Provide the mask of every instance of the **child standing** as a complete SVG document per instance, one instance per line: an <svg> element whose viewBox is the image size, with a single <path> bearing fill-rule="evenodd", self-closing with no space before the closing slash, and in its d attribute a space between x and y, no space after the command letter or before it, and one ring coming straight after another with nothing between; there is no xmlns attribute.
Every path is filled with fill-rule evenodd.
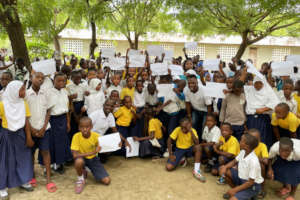
<svg viewBox="0 0 300 200"><path fill-rule="evenodd" d="M221 126L221 135L223 135L219 138L219 142L213 146L214 150L214 151L218 156L218 157L217 161L213 167L212 172L213 175L215 176L219 174L219 167L231 161L239 154L240 150L240 146L237 139L233 136L232 135L232 129L230 124L228 123L223 123ZM225 182L224 177L221 176L218 181L217 183L220 184L225 184Z"/></svg>
<svg viewBox="0 0 300 200"><path fill-rule="evenodd" d="M293 98L292 93L294 89L294 85L292 80L290 79L285 79L283 83L283 90L280 90L278 93L278 95L280 102L285 103L287 103L289 107L291 112L295 114L297 114L297 101Z"/></svg>
<svg viewBox="0 0 300 200"><path fill-rule="evenodd" d="M118 94L121 94L122 89L121 85L120 87L121 76L120 74L115 74L111 77L112 85L109 86L106 91L106 95L109 96L110 96L112 91L115 90L116 90L120 93Z"/></svg>
<svg viewBox="0 0 300 200"><path fill-rule="evenodd" d="M224 194L223 198L233 200L246 199L250 199L257 196L261 189L261 184L264 180L261 175L261 169L259 161L254 151L258 144L258 140L253 136L249 134L244 134L241 139L241 151L235 159L226 165L221 167L220 171L220 175L226 177L226 181L232 188L225 194ZM238 163L238 169L232 168Z"/></svg>
<svg viewBox="0 0 300 200"><path fill-rule="evenodd" d="M183 118L180 122L180 127L177 127L171 134L167 142L169 154L169 158L167 162L166 167L167 171L171 171L175 169L178 165L181 160L184 156L189 157L191 157L194 152L194 157L195 161L193 173L194 177L198 179L199 181L204 182L206 181L205 177L202 174L200 170L200 154L201 154L199 142L198 137L196 130L192 128L192 124L189 118ZM174 153L172 150L172 142L176 142L176 147Z"/></svg>
<svg viewBox="0 0 300 200"><path fill-rule="evenodd" d="M8 84L4 93L2 102L0 102L0 116L2 120L2 127L0 133L0 169L1 173L0 184L0 197L4 199L8 199L8 193L6 188L12 188L20 186L27 191L33 191L32 186L28 182L32 179L33 175L32 157L30 148L34 145L30 132L30 127L28 119L31 116L28 105L24 100L25 94L25 85L20 81L13 81Z"/></svg>
<svg viewBox="0 0 300 200"><path fill-rule="evenodd" d="M145 109L144 111L145 103L145 94L143 88L143 83L141 80L137 80L136 82L136 86L134 94L134 99L133 103L136 109L136 114L137 118L135 124L131 129L131 136L134 136L141 137L145 136L144 131L144 115Z"/></svg>
<svg viewBox="0 0 300 200"><path fill-rule="evenodd" d="M10 81L11 82L13 79L13 77L11 73L9 72L3 72L1 75L0 83L2 88L0 91L0 100L2 100L2 97L4 92L6 88Z"/></svg>
<svg viewBox="0 0 300 200"><path fill-rule="evenodd" d="M156 85L152 83L149 83L147 87L147 90L145 92L145 100L146 104L152 106L156 106L158 103L158 99L157 94Z"/></svg>
<svg viewBox="0 0 300 200"><path fill-rule="evenodd" d="M283 187L277 192L280 197L287 196L286 200L295 200L295 194L297 187L300 182L300 150L299 148L300 144L300 140L296 139L292 139L285 137L283 137L271 147L269 154L269 165L268 174L269 178L274 179L282 183ZM276 158L276 160L273 165L272 163Z"/></svg>
<svg viewBox="0 0 300 200"><path fill-rule="evenodd" d="M233 84L232 91L231 93L227 94L225 98L222 102L222 105L219 119L221 123L225 122L231 124L233 131L233 135L240 141L241 137L245 130L245 126L246 118L245 109L246 99L244 94L242 93L244 84L243 83L243 82L239 80L235 80Z"/></svg>
<svg viewBox="0 0 300 200"><path fill-rule="evenodd" d="M68 136L68 132L70 131L70 124L69 107L69 103L68 94L65 88L66 82L66 76L62 73L58 72L54 77L54 88L51 88L49 92L50 100L51 104L54 105L51 109L50 126L51 126L50 143L50 149L51 161L54 165L54 168L58 173L63 174L64 172L64 166L63 166L65 162L70 160L72 157L70 149L70 144Z"/></svg>
<svg viewBox="0 0 300 200"><path fill-rule="evenodd" d="M132 77L128 77L126 81L127 85L126 83L126 87L123 88L120 95L120 99L123 100L125 96L130 96L133 101L134 97L134 92L135 90L134 85L135 79Z"/></svg>
<svg viewBox="0 0 300 200"><path fill-rule="evenodd" d="M92 126L92 121L89 117L84 117L80 120L79 127L80 132L76 133L73 138L71 148L75 162L74 164L78 177L76 184L75 191L76 194L80 194L83 190L86 182L85 180L87 177L87 173L85 170L85 166L89 168L96 180L106 185L110 185L110 179L108 174L101 163L100 158L96 156L101 149L98 142L99 135L95 132L91 132Z"/></svg>

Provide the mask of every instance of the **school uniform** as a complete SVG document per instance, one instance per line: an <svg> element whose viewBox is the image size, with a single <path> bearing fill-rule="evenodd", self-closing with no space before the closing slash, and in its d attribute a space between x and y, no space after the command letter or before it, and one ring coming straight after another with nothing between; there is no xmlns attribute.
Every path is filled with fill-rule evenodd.
<svg viewBox="0 0 300 200"><path fill-rule="evenodd" d="M148 91L147 89L145 92L145 100L146 104L150 105L151 106L155 106L159 103L158 102L157 92L155 92L152 96Z"/></svg>
<svg viewBox="0 0 300 200"><path fill-rule="evenodd" d="M237 156L240 152L240 146L238 141L234 136L230 136L227 140L227 142L223 136L222 135L219 139L219 143L222 142L223 144L219 147L220 151L226 152L235 155L233 156ZM233 159L230 159L224 156L222 156L225 162L225 164L231 161ZM218 163L218 159L217 161L213 167L214 169L218 169L220 166L219 161Z"/></svg>
<svg viewBox="0 0 300 200"><path fill-rule="evenodd" d="M4 94L2 103L0 101L0 116L2 120L2 127L0 130L0 189L1 190L9 188L17 187L29 182L33 176L33 170L31 149L26 146L26 137L24 129L26 118L31 116L28 104L23 99L19 98L19 91L23 84L22 82L18 81L11 81L8 85Z"/></svg>
<svg viewBox="0 0 300 200"><path fill-rule="evenodd" d="M118 130L122 135L125 138L129 137L130 131L130 125L134 116L130 109L129 110L126 106L122 106L115 112L114 113L114 117L117 118L116 122Z"/></svg>
<svg viewBox="0 0 300 200"><path fill-rule="evenodd" d="M114 85L112 85L108 87L106 91L106 94L108 98L110 96L112 91L114 90L118 91L119 95L121 94L122 88L120 85L116 86Z"/></svg>
<svg viewBox="0 0 300 200"><path fill-rule="evenodd" d="M121 100L123 100L125 96L130 96L132 101L134 101L134 93L135 89L133 86L130 90L128 87L124 87L121 92L120 97Z"/></svg>
<svg viewBox="0 0 300 200"><path fill-rule="evenodd" d="M86 109L88 116L95 111L103 108L103 105L105 101L105 96L102 90L97 91L96 89L101 82L99 79L95 78L90 81L89 85L90 91L89 89L90 94L87 96L85 96L84 102L84 106L82 106Z"/></svg>
<svg viewBox="0 0 300 200"><path fill-rule="evenodd" d="M31 87L31 88L26 91L26 96L25 98L29 106L30 112L31 110L31 115L29 119L30 124L34 129L39 130L43 128L48 110L52 107L54 106L50 100L49 102L49 97L46 90L40 89L37 94ZM33 151L34 153L37 148L40 150L45 151L49 151L50 143L49 144L50 134L50 123L48 122L44 136L44 137L41 138L35 137L32 138L34 142L35 143L33 148L32 149L32 153Z"/></svg>
<svg viewBox="0 0 300 200"><path fill-rule="evenodd" d="M176 158L175 162L168 160L168 163L172 164L173 166L177 166L182 158L185 156L188 157L192 157L193 155L193 150L194 142L192 138L191 132L185 133L182 132L181 127L177 127L171 134L170 137L171 139L176 141L176 145L175 149L174 154ZM195 129L191 128L193 129L191 130L196 138L198 138L198 135Z"/></svg>
<svg viewBox="0 0 300 200"><path fill-rule="evenodd" d="M300 115L300 95L299 97L296 91L293 95L293 97L297 103L297 113L295 114Z"/></svg>
<svg viewBox="0 0 300 200"><path fill-rule="evenodd" d="M161 121L160 120L156 118L153 118L149 120L149 121L147 133L149 137L153 131L154 133L154 139L156 139L160 146L160 147L157 146L153 146L150 140L145 140L140 142L139 153L140 156L143 157L151 155L154 156L161 156L164 151L165 147L165 145L163 137L162 126L163 126Z"/></svg>
<svg viewBox="0 0 300 200"><path fill-rule="evenodd" d="M194 93L188 88L185 89L185 100L186 102L190 102L192 107L192 122L193 126L197 131L200 135L201 134L203 129L207 113L207 106L212 105L212 99L209 97L205 97L204 92L202 86L198 85L198 90Z"/></svg>
<svg viewBox="0 0 300 200"><path fill-rule="evenodd" d="M42 89L46 91L51 88L53 88L53 82L51 78L47 76L44 78L44 81L42 85L41 84L40 89Z"/></svg>
<svg viewBox="0 0 300 200"><path fill-rule="evenodd" d="M50 101L53 106L51 110L50 124L51 128L50 141L50 147L51 163L54 163L58 165L64 163L72 158L70 150L70 142L68 137L67 128L67 114L69 110L69 103L68 94L65 88L59 90L55 88L51 88L49 91Z"/></svg>
<svg viewBox="0 0 300 200"><path fill-rule="evenodd" d="M236 186L242 185L250 179L254 179L254 185L244 190L237 192L234 196L239 200L250 199L254 197L259 193L261 189L261 185L264 181L264 180L261 174L261 169L259 160L253 150L249 155L245 156L245 150L242 150L239 154L235 159L238 163L238 169L232 168L231 169L230 168L233 182Z"/></svg>
<svg viewBox="0 0 300 200"><path fill-rule="evenodd" d="M279 150L279 141L274 144L273 145L270 150L269 154L269 158L272 159L276 158L276 159L272 167L274 171L274 179L284 184L290 184L293 186L297 186L300 182L300 140L296 139L291 139L293 142L293 150L287 159L285 160L280 157Z"/></svg>
<svg viewBox="0 0 300 200"><path fill-rule="evenodd" d="M262 81L264 85L262 89L258 91L252 86L244 87L246 99L246 105L247 123L247 127L248 129L255 128L259 130L261 134L261 141L267 145L269 147L271 146L273 138L271 123L270 124L271 121L269 113L257 114L256 113L256 109L267 107L271 109L273 109L278 105L279 101L278 97L276 95L265 79L259 79L256 75L253 82Z"/></svg>
<svg viewBox="0 0 300 200"><path fill-rule="evenodd" d="M260 142L259 142L258 146L254 149L254 151L257 157L260 159L264 158L267 159L269 158L268 148L267 147L264 143Z"/></svg>
<svg viewBox="0 0 300 200"><path fill-rule="evenodd" d="M298 104L296 100L291 96L291 99L288 100L284 95L284 91L282 90L278 92L278 95L280 102L288 104L289 107L291 112L295 114L297 114L297 110Z"/></svg>
<svg viewBox="0 0 300 200"><path fill-rule="evenodd" d="M112 113L110 113L106 116L103 110L104 109L98 109L98 110L92 113L91 113L89 117L91 118L93 126L92 131L97 133L101 136L105 135L105 134L109 128L111 128L116 127L115 120L115 119Z"/></svg>
<svg viewBox="0 0 300 200"><path fill-rule="evenodd" d="M142 118L137 118L135 124L131 127L130 134L132 136L142 137L145 135L144 130L144 115L140 117ZM145 95L144 90L140 93L136 91L134 93L134 99L133 104L136 108L136 112L137 114L141 113L144 109L145 105Z"/></svg>
<svg viewBox="0 0 300 200"><path fill-rule="evenodd" d="M71 149L73 151L77 151L81 154L88 153L94 151L98 145L98 142L99 134L92 132L91 133L90 137L88 138L83 137L81 132L77 132L74 136L72 140ZM87 156L83 158L85 163L85 166L89 168L97 181L109 176L107 172L100 161L100 158L96 156L96 153L95 155Z"/></svg>
<svg viewBox="0 0 300 200"><path fill-rule="evenodd" d="M288 114L286 118L284 119L277 119L275 111L272 115L272 120L271 122L272 126L277 126L279 130L280 136L281 137L291 137L291 133L292 133L299 132L297 131L300 124L300 119L296 117L294 113L290 112Z"/></svg>

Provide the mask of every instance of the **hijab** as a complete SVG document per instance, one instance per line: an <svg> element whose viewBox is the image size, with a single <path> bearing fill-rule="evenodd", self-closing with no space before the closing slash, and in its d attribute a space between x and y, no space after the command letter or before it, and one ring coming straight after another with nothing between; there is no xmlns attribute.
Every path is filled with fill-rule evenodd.
<svg viewBox="0 0 300 200"><path fill-rule="evenodd" d="M92 80L91 78L89 85L90 89L90 93L92 94L96 94L98 92L102 90L97 91L96 89L99 84L101 84L101 80L97 78L93 78Z"/></svg>

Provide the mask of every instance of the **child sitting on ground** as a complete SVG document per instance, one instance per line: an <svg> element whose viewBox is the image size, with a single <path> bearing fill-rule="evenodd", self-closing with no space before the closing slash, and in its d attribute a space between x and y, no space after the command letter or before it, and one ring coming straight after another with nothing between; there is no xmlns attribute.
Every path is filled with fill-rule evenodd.
<svg viewBox="0 0 300 200"><path fill-rule="evenodd" d="M232 188L225 193L223 196L224 199L237 200L246 199L250 199L257 196L256 195L260 192L261 188L261 184L264 180L261 174L261 169L259 161L254 151L254 150L258 145L258 140L253 136L249 134L244 134L241 139L240 145L241 151L235 159L220 168L220 174L223 178L225 176L227 182ZM237 164L238 165L237 169L233 167Z"/></svg>
<svg viewBox="0 0 300 200"><path fill-rule="evenodd" d="M100 158L95 155L102 149L99 145L98 140L99 134L95 132L91 132L92 126L92 120L88 117L84 117L80 120L79 127L80 132L76 133L73 137L71 148L73 154L74 160L74 164L78 177L76 184L75 191L76 194L80 194L83 190L86 181L85 180L87 177L87 171L84 169L86 165L91 171L96 180L106 185L110 185L110 179L108 174L101 163Z"/></svg>
<svg viewBox="0 0 300 200"><path fill-rule="evenodd" d="M167 142L169 154L169 159L168 159L166 167L167 171L171 171L175 169L178 165L183 157L190 157L194 154L195 163L193 173L194 177L201 181L201 182L205 182L206 181L205 177L201 174L200 167L200 160L201 148L199 144L198 136L196 130L192 128L192 123L189 118L183 118L180 122L180 127L177 127L170 135ZM176 142L176 145L174 153L172 150L172 141Z"/></svg>

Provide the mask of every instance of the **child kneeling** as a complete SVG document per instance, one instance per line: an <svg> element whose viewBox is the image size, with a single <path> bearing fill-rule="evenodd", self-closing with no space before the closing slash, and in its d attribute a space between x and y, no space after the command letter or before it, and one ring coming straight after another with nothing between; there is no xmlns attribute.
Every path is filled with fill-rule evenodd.
<svg viewBox="0 0 300 200"><path fill-rule="evenodd" d="M110 179L108 174L101 163L100 158L96 156L101 149L98 143L98 137L99 137L98 133L91 132L92 126L92 120L88 117L84 117L80 120L79 127L80 131L73 136L71 148L75 162L74 165L78 175L78 181L76 182L75 193L80 194L83 190L85 184L85 180L87 177L87 171L85 170L85 166L89 168L96 180L106 185L110 185Z"/></svg>
<svg viewBox="0 0 300 200"><path fill-rule="evenodd" d="M196 130L192 128L192 123L189 118L183 118L180 122L180 127L178 127L171 133L167 143L168 143L169 159L168 159L166 167L167 171L171 171L175 169L177 167L181 160L181 159L185 157L183 156L190 157L194 154L195 162L193 173L194 177L201 181L201 182L205 182L205 177L201 174L200 167L200 160L201 148L199 144L198 136ZM174 152L173 154L172 147L172 142L176 140L176 147Z"/></svg>
<svg viewBox="0 0 300 200"><path fill-rule="evenodd" d="M261 174L261 169L259 160L254 151L254 149L258 146L258 142L257 138L249 134L244 134L241 139L240 146L241 150L238 156L232 161L225 165L220 168L220 175L225 178L227 183L232 187L227 193L223 195L223 199L238 200L250 199L256 197L259 193L261 189L261 185L264 180ZM233 167L238 164L237 169Z"/></svg>

